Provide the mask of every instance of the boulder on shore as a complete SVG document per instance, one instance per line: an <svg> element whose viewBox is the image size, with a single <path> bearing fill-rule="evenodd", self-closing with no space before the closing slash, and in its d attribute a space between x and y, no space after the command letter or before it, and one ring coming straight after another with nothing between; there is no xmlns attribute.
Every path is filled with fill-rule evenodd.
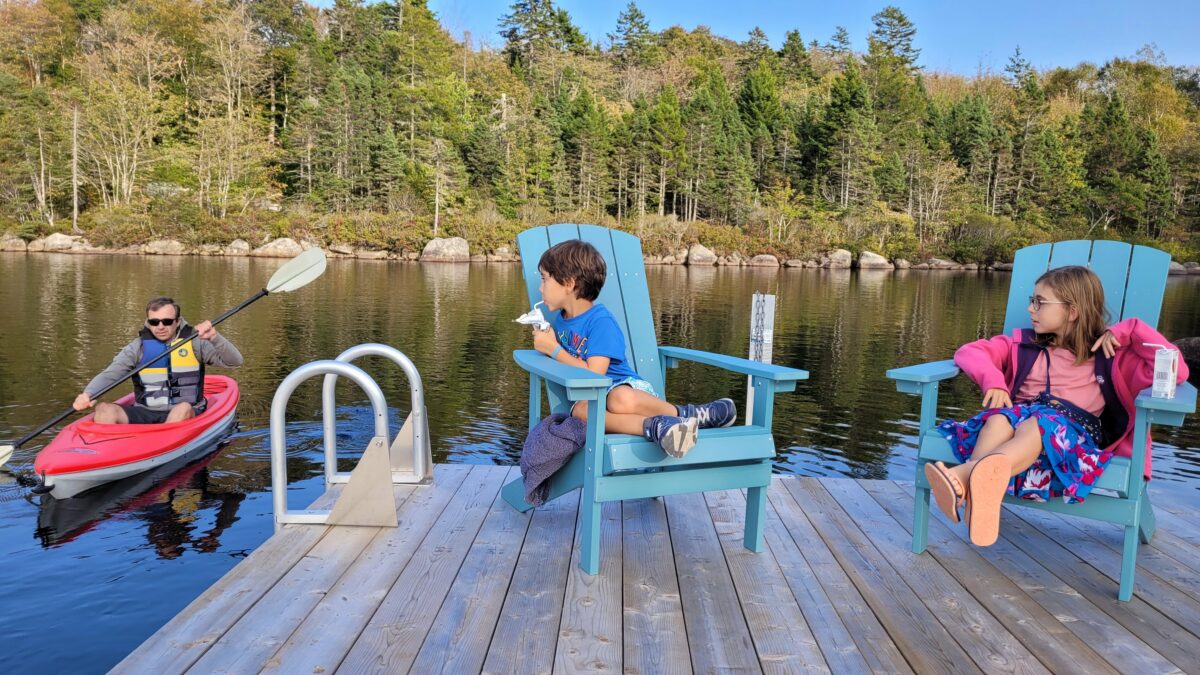
<svg viewBox="0 0 1200 675"><path fill-rule="evenodd" d="M28 248L28 244L22 239L13 235L5 234L0 240L0 251L25 252Z"/></svg>
<svg viewBox="0 0 1200 675"><path fill-rule="evenodd" d="M702 244L696 243L688 250L686 258L688 265L705 266L709 266L717 264L718 258L715 253Z"/></svg>
<svg viewBox="0 0 1200 675"><path fill-rule="evenodd" d="M830 252L827 257L823 259L822 266L831 269L847 269L851 268L853 260L852 254L849 250L843 249L837 249Z"/></svg>
<svg viewBox="0 0 1200 675"><path fill-rule="evenodd" d="M53 233L46 237L33 240L27 246L28 251L64 252L76 247L82 241L82 237L68 235L61 233Z"/></svg>
<svg viewBox="0 0 1200 675"><path fill-rule="evenodd" d="M891 269L895 266L883 256L869 251L862 251L859 257L858 264L859 269Z"/></svg>
<svg viewBox="0 0 1200 675"><path fill-rule="evenodd" d="M167 240L154 240L146 244L142 249L142 253L153 255L183 255L187 253L188 249L183 243L176 240L165 239Z"/></svg>
<svg viewBox="0 0 1200 675"><path fill-rule="evenodd" d="M436 238L429 241L425 246L420 255L420 262L469 262L471 258L468 243L464 238L458 237Z"/></svg>
<svg viewBox="0 0 1200 675"><path fill-rule="evenodd" d="M290 258L299 255L304 250L301 244L290 238L286 237L281 237L265 244L250 252L250 256L261 257Z"/></svg>
<svg viewBox="0 0 1200 675"><path fill-rule="evenodd" d="M760 254L752 257L749 262L749 266L760 267L779 267L780 265L778 258L771 254Z"/></svg>

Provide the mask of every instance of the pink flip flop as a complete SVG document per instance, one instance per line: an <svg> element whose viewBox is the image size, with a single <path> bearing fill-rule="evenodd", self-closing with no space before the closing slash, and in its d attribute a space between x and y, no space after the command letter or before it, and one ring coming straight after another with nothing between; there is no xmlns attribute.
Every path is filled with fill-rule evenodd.
<svg viewBox="0 0 1200 675"><path fill-rule="evenodd" d="M970 476L965 505L965 513L970 541L979 546L990 546L998 540L1001 507L1008 483L1011 477L1011 462L1002 454L994 454L985 457L976 463Z"/></svg>
<svg viewBox="0 0 1200 675"><path fill-rule="evenodd" d="M928 462L924 465L924 472L938 507L952 523L960 522L959 509L963 506L964 496L961 483L952 475L942 461Z"/></svg>

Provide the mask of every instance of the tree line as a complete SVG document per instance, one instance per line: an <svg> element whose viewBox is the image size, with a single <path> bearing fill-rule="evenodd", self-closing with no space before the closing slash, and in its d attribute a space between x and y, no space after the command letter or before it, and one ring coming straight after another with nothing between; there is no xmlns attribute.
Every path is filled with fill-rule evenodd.
<svg viewBox="0 0 1200 675"><path fill-rule="evenodd" d="M5 0L0 6L0 228L30 237L56 230L84 233L95 243L117 245L161 236L197 242L284 234L408 251L434 236L463 235L480 251L506 245L525 226L559 221L594 222L635 231L652 251L668 251L696 241L722 252L772 252L793 257L839 246L910 258L936 254L964 260L1001 260L1026 243L1073 236L1148 241L1184 257L1200 251L1200 68L1171 66L1151 44L1133 56L1038 71L1016 48L1003 71L966 76L928 71L920 62L916 26L893 5L875 13L865 52L855 52L843 27L823 43L791 29L777 50L757 27L741 42L703 28L652 27L633 1L622 11L613 32L593 42L550 0L518 0L501 20L502 47L452 37L422 0L338 0L325 10L294 0Z"/></svg>

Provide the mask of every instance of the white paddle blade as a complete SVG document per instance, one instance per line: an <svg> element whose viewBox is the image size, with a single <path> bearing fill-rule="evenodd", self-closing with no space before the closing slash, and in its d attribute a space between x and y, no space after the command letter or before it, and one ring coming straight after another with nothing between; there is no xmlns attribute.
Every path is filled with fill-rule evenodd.
<svg viewBox="0 0 1200 675"><path fill-rule="evenodd" d="M12 455L15 449L13 445L0 445L0 466L4 465Z"/></svg>
<svg viewBox="0 0 1200 675"><path fill-rule="evenodd" d="M308 284L320 276L326 269L326 258L323 249L314 247L305 251L278 269L269 280L265 290L269 293L291 292Z"/></svg>

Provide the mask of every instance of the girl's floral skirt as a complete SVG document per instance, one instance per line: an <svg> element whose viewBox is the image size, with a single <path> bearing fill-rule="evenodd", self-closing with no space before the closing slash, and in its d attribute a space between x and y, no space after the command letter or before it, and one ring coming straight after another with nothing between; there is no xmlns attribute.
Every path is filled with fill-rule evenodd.
<svg viewBox="0 0 1200 675"><path fill-rule="evenodd" d="M1036 417L1043 441L1043 451L1029 468L1009 481L1008 494L1034 501L1044 502L1053 497L1060 497L1067 503L1083 502L1114 454L1100 449L1084 427L1054 407L1038 403L1016 404L1010 408L997 408L986 410L963 422L948 420L938 425L938 430L948 441L958 459L964 463L972 454L980 431L988 418L997 414L1005 416L1014 429L1023 421Z"/></svg>

